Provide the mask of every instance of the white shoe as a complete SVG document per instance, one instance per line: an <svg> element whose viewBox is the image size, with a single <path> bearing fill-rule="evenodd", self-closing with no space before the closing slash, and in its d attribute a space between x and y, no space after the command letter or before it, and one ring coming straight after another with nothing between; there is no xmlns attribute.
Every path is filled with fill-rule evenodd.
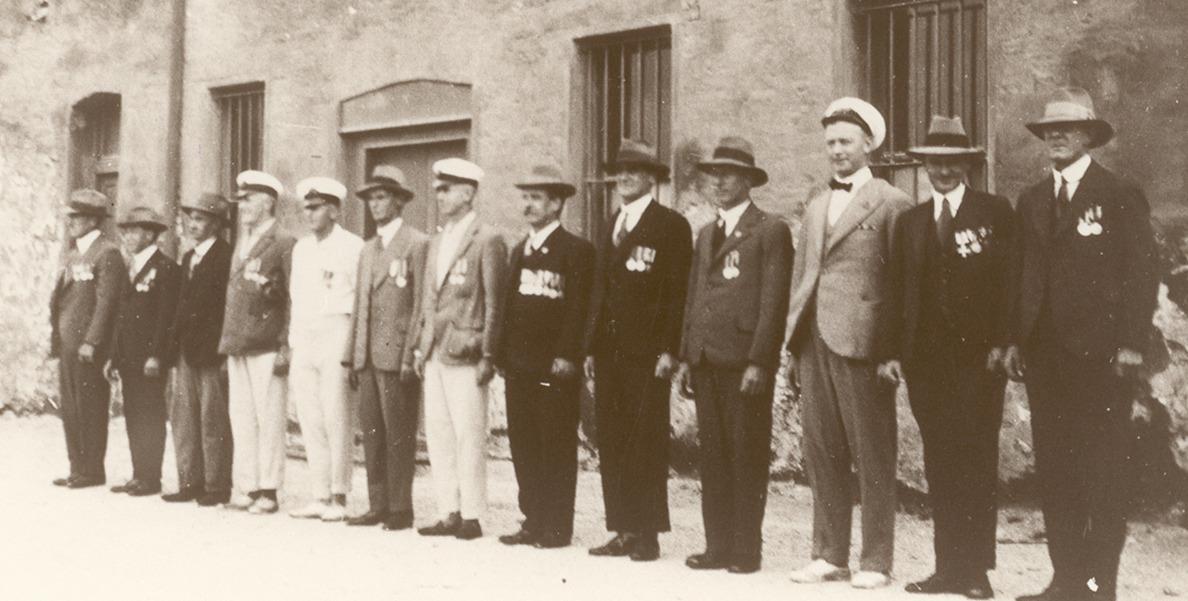
<svg viewBox="0 0 1188 601"><path fill-rule="evenodd" d="M335 503L331 503L325 507L325 509L321 516L321 520L325 522L337 522L344 521L347 517L346 507Z"/></svg>
<svg viewBox="0 0 1188 601"><path fill-rule="evenodd" d="M858 571L853 574L851 578L851 585L857 589L873 589L885 587L891 583L891 579L888 575L881 572L865 571Z"/></svg>
<svg viewBox="0 0 1188 601"><path fill-rule="evenodd" d="M253 499L245 495L241 495L237 494L231 498L228 502L223 504L223 508L231 510L241 511L245 511L252 507L254 503Z"/></svg>
<svg viewBox="0 0 1188 601"><path fill-rule="evenodd" d="M269 514L274 513L278 510L278 506L277 502L267 497L259 496L248 510L249 513L257 515Z"/></svg>
<svg viewBox="0 0 1188 601"><path fill-rule="evenodd" d="M791 573L790 577L793 582L806 584L813 583L840 581L850 577L850 569L834 565L822 559L817 559L809 564Z"/></svg>
<svg viewBox="0 0 1188 601"><path fill-rule="evenodd" d="M313 501L302 507L294 510L289 513L290 517L301 519L324 519L325 514L330 506L323 501Z"/></svg>

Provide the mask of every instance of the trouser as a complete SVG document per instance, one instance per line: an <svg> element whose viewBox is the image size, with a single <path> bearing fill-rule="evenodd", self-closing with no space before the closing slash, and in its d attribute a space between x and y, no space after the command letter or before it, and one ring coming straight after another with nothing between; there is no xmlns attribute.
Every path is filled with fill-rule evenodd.
<svg viewBox="0 0 1188 601"><path fill-rule="evenodd" d="M595 385L595 416L607 529L616 532L649 534L671 530L667 502L667 486L669 447L669 403L671 388L669 381L654 378L656 358L636 358L620 357L613 353L602 353L596 356Z"/></svg>
<svg viewBox="0 0 1188 601"><path fill-rule="evenodd" d="M229 410L232 435L234 439L232 473L234 488L242 494L251 494L260 490L276 490L281 486L285 456L285 436L286 422L285 399L285 379L272 374L277 352L264 352L251 355L228 355Z"/></svg>
<svg viewBox="0 0 1188 601"><path fill-rule="evenodd" d="M133 479L149 483L160 483L166 436L166 405L164 396L167 376L148 377L132 368L119 370L122 385L125 420L133 469Z"/></svg>
<svg viewBox="0 0 1188 601"><path fill-rule="evenodd" d="M974 575L993 569L996 562L998 455L999 432L1002 419L1005 378L986 369L986 360L989 349L944 342L928 345L928 350L917 353L918 358L905 365L905 375L912 411L918 424L923 444L924 464L933 521L936 572L960 575Z"/></svg>
<svg viewBox="0 0 1188 601"><path fill-rule="evenodd" d="M175 379L175 394L170 414L180 490L201 490L212 493L224 493L231 489L232 439L226 385L219 366L196 367L189 364L183 355L179 356Z"/></svg>
<svg viewBox="0 0 1188 601"><path fill-rule="evenodd" d="M420 388L415 381L402 382L398 372L367 367L360 376L359 413L366 464L370 510L379 513L413 512L412 495L415 472Z"/></svg>
<svg viewBox="0 0 1188 601"><path fill-rule="evenodd" d="M699 438L700 474L702 485L702 510L708 554L743 565L761 560L763 523L768 485L771 442L773 379L769 378L760 394L750 395L739 392L744 368L710 366L704 361L692 370Z"/></svg>
<svg viewBox="0 0 1188 601"><path fill-rule="evenodd" d="M108 431L108 414L110 399L110 387L103 375L101 363L82 363L74 350L64 350L60 359L59 372L61 405L60 412L63 423L70 469L70 475L105 479L105 468L104 464Z"/></svg>
<svg viewBox="0 0 1188 601"><path fill-rule="evenodd" d="M487 498L486 484L487 400L487 388L476 383L477 368L473 365L447 365L431 356L424 366L425 423L427 443L438 512L443 516L460 511L462 519L480 519L486 510Z"/></svg>
<svg viewBox="0 0 1188 601"><path fill-rule="evenodd" d="M1091 579L1098 590L1110 597L1115 592L1119 561L1126 538L1126 520L1130 502L1131 476L1129 458L1134 440L1130 417L1131 403L1124 380L1114 374L1109 359L1088 359L1065 350L1043 319L1023 352L1027 368L1026 385L1031 409L1037 473L1040 489L1054 583L1083 590Z"/></svg>
<svg viewBox="0 0 1188 601"><path fill-rule="evenodd" d="M350 407L347 396L346 368L341 365L341 350L345 345L351 324L348 315L321 316L314 324L301 324L309 330L303 336L293 336L292 356L289 375L289 393L295 403L310 474L310 494L315 499L327 499L334 495L344 495L350 492L352 461L353 434Z"/></svg>
<svg viewBox="0 0 1188 601"><path fill-rule="evenodd" d="M894 389L879 381L875 362L842 357L833 352L822 338L814 321L811 335L802 345L800 360L805 467L813 494L813 559L823 559L837 566L848 566L850 552L852 511L851 472L856 467L861 502L862 534L860 570L889 573L892 567L896 504L896 471L897 433Z"/></svg>
<svg viewBox="0 0 1188 601"><path fill-rule="evenodd" d="M536 534L567 539L572 537L577 470L577 430L579 419L580 380L575 379L563 382L555 382L528 374L515 374L508 372L506 376L506 390L508 435L519 492L518 496L519 506L525 518L523 529Z"/></svg>

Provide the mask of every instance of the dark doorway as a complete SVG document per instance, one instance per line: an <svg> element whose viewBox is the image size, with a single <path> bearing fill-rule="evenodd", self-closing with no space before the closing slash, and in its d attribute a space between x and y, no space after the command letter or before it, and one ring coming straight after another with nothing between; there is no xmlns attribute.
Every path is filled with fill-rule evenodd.
<svg viewBox="0 0 1188 601"><path fill-rule="evenodd" d="M464 139L414 144L370 148L365 151L365 173L369 174L375 165L384 164L394 165L404 172L408 185L415 193L413 201L405 207L403 215L405 222L431 235L438 226L436 202L432 186L432 164L447 157L467 157L467 143ZM365 210L364 238L374 235L375 225L371 216Z"/></svg>

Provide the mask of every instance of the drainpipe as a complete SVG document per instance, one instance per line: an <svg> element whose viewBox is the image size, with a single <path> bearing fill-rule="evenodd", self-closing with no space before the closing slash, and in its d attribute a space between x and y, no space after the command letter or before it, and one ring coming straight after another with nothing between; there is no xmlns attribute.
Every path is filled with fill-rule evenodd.
<svg viewBox="0 0 1188 601"><path fill-rule="evenodd" d="M185 50L186 38L186 0L171 0L172 28L168 90L168 107L166 129L165 201L162 211L168 223L175 223L180 198L181 180L181 142L183 117ZM175 229L171 227L167 234L167 241L164 245L174 249L174 255L178 254L178 241Z"/></svg>

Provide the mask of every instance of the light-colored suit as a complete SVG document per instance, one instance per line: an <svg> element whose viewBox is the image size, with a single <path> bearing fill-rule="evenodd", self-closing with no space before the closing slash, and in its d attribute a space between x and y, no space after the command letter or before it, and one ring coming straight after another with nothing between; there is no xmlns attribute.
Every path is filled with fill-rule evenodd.
<svg viewBox="0 0 1188 601"><path fill-rule="evenodd" d="M814 497L813 557L840 566L848 565L851 527L851 464L857 467L862 503L862 570L888 573L892 567L896 488L896 436L894 389L878 382L877 366L892 341L887 335L889 320L895 318L890 306L890 259L896 220L912 205L905 194L881 179L872 179L855 190L853 198L832 227L827 223L831 191L827 187L811 198L794 263L788 347L799 360L805 442L805 461Z"/></svg>

